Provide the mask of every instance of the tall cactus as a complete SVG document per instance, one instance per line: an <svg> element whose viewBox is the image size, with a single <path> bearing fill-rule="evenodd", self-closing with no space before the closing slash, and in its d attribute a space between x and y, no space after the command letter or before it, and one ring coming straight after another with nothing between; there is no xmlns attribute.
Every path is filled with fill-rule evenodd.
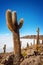
<svg viewBox="0 0 43 65"><path fill-rule="evenodd" d="M37 44L39 44L39 26L37 29Z"/></svg>
<svg viewBox="0 0 43 65"><path fill-rule="evenodd" d="M18 62L20 59L21 53L21 49L20 40L19 29L22 27L23 23L23 19L21 19L19 25L17 22L17 16L16 11L12 12L9 10L7 10L6 13L7 25L10 30L13 34L14 47L15 56L16 56Z"/></svg>
<svg viewBox="0 0 43 65"><path fill-rule="evenodd" d="M37 29L37 38L36 47L37 51L38 51L39 39L39 26Z"/></svg>

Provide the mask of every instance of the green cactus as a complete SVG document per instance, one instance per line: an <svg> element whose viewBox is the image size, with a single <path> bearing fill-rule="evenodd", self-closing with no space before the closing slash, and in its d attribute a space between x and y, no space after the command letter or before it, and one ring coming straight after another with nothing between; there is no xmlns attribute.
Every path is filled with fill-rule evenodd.
<svg viewBox="0 0 43 65"><path fill-rule="evenodd" d="M12 12L9 10L8 11L7 9L6 14L7 25L10 30L11 32L12 30L13 36L14 46L14 50L16 58L19 60L20 60L21 50L20 40L19 29L22 27L23 23L23 19L21 19L19 25L17 22L17 16L16 11Z"/></svg>

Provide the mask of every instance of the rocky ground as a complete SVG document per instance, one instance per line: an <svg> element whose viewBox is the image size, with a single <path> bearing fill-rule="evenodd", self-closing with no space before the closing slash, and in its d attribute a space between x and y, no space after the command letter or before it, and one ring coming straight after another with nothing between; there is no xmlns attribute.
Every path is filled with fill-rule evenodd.
<svg viewBox="0 0 43 65"><path fill-rule="evenodd" d="M43 55L38 55L36 56L30 56L30 57L25 59L20 65L43 65Z"/></svg>
<svg viewBox="0 0 43 65"><path fill-rule="evenodd" d="M40 46L41 50L40 48L39 52L35 51L33 47L32 49L32 46L28 48L27 47L24 49L22 49L22 53L23 57L20 61L21 62L20 65L43 65L43 45ZM13 52L9 52L11 53L7 53L3 54L5 53L0 53L0 65L13 65L13 59L14 57Z"/></svg>

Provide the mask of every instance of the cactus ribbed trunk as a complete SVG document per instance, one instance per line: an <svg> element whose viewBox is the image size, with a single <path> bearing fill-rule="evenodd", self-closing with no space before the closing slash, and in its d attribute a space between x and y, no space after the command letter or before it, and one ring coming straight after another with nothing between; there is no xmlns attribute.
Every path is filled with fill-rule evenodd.
<svg viewBox="0 0 43 65"><path fill-rule="evenodd" d="M37 38L36 47L37 51L38 51L39 39L39 27L37 30Z"/></svg>
<svg viewBox="0 0 43 65"><path fill-rule="evenodd" d="M42 43L43 45L43 41L42 39Z"/></svg>
<svg viewBox="0 0 43 65"><path fill-rule="evenodd" d="M38 51L39 39L39 35L37 35L37 38L36 49Z"/></svg>
<svg viewBox="0 0 43 65"><path fill-rule="evenodd" d="M21 47L20 42L19 31L18 31L15 33L14 31L13 35L14 47L15 56L16 55L21 55Z"/></svg>
<svg viewBox="0 0 43 65"><path fill-rule="evenodd" d="M37 34L37 44L39 44L39 34Z"/></svg>
<svg viewBox="0 0 43 65"><path fill-rule="evenodd" d="M19 31L18 31L15 33L14 31L13 35L14 47L14 53L15 55L14 62L15 60L14 64L19 65L20 61L21 51L20 39L19 35ZM17 62L17 63L16 64L16 62Z"/></svg>

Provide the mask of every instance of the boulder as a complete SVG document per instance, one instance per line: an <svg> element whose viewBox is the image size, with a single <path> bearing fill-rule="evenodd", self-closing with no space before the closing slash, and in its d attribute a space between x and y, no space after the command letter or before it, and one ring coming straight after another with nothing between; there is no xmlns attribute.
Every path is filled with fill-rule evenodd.
<svg viewBox="0 0 43 65"><path fill-rule="evenodd" d="M34 57L30 57L24 60L20 65L42 65L40 58L40 56L32 56Z"/></svg>

